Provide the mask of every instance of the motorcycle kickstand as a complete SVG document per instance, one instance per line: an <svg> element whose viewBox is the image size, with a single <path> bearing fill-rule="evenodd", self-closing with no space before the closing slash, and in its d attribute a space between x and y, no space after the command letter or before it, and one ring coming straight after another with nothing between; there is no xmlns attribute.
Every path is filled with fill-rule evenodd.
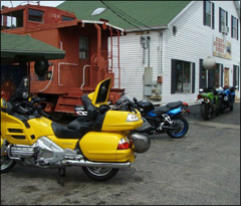
<svg viewBox="0 0 241 206"><path fill-rule="evenodd" d="M59 167L58 170L58 176L61 177L65 177L66 175L66 168L64 167Z"/></svg>
<svg viewBox="0 0 241 206"><path fill-rule="evenodd" d="M62 186L64 186L64 178L62 178L66 176L66 168L64 167L59 167L58 170L57 182Z"/></svg>

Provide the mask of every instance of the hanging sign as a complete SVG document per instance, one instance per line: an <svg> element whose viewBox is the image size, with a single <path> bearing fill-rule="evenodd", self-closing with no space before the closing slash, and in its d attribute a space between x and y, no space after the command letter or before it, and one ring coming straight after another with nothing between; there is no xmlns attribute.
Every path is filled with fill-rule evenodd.
<svg viewBox="0 0 241 206"><path fill-rule="evenodd" d="M231 59L231 42L229 41L227 41L221 38L216 37L216 38L213 43L213 56L221 57L227 59Z"/></svg>

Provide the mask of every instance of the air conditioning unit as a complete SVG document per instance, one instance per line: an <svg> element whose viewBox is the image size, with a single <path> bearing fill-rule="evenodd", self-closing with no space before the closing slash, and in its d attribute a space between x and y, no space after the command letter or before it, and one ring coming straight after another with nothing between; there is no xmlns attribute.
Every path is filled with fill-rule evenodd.
<svg viewBox="0 0 241 206"><path fill-rule="evenodd" d="M226 35L227 35L229 31L229 27L225 25L223 26L222 27L222 31L221 32Z"/></svg>

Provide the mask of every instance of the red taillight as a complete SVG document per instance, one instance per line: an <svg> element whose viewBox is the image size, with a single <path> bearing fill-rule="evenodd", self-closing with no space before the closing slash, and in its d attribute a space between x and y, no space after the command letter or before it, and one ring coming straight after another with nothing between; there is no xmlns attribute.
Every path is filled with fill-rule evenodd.
<svg viewBox="0 0 241 206"><path fill-rule="evenodd" d="M197 97L197 99L201 99L203 97L199 94Z"/></svg>
<svg viewBox="0 0 241 206"><path fill-rule="evenodd" d="M187 102L183 102L183 105L187 107L188 107L188 103Z"/></svg>
<svg viewBox="0 0 241 206"><path fill-rule="evenodd" d="M129 141L130 140L128 140L124 138L122 138L119 142L117 149L119 150L128 149L129 149L131 145Z"/></svg>

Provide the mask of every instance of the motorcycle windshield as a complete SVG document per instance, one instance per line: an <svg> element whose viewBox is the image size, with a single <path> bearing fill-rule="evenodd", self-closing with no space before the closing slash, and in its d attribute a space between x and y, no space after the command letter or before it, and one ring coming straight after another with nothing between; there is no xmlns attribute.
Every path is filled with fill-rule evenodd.
<svg viewBox="0 0 241 206"><path fill-rule="evenodd" d="M109 97L110 90L111 84L111 80L112 79L108 78L99 83L96 87L95 91L89 94L88 96L90 99L92 103L95 107L98 107L102 105L107 104Z"/></svg>

